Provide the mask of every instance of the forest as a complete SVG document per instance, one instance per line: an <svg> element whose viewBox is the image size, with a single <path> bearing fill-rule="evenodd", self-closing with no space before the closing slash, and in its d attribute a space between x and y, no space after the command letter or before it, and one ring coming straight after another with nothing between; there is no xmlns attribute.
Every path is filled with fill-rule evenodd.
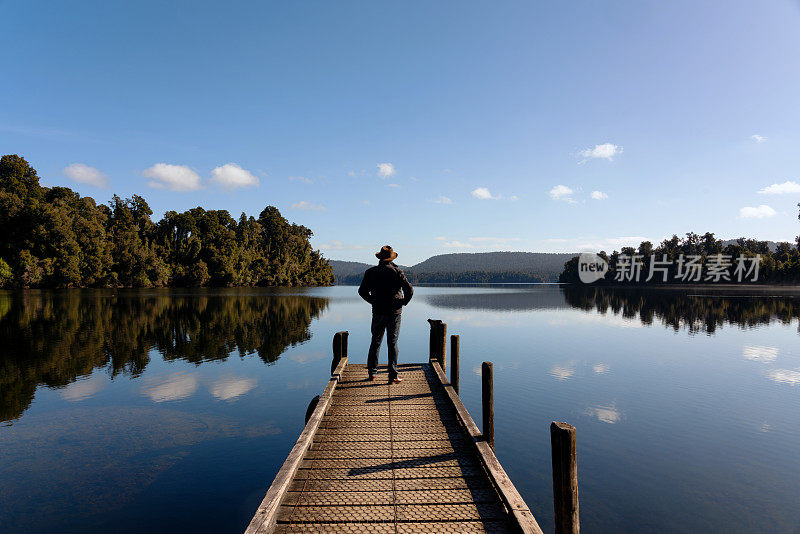
<svg viewBox="0 0 800 534"><path fill-rule="evenodd" d="M42 187L35 169L21 156L5 154L0 161L0 288L60 288L287 286L331 285L335 280L327 260L310 245L311 229L291 223L273 206L266 207L257 218L242 213L237 222L226 210L207 210L199 207L180 213L168 210L158 222L151 221L152 211L143 197L136 195L124 200L115 194L108 204L98 204L91 197L83 197L66 187Z"/></svg>
<svg viewBox="0 0 800 534"><path fill-rule="evenodd" d="M743 280L749 283L768 284L800 284L800 236L796 243L782 242L770 247L770 242L744 238L726 242L716 238L714 233L697 234L690 232L682 238L675 235L655 247L648 241L642 242L638 248L622 247L620 251L613 251L610 256L604 251L597 254L608 262L609 273L595 284L601 285L625 285L647 283L652 260L669 264L665 272L654 276L651 283L681 284L690 283L708 283L709 279L705 275L712 262L718 262L720 256L730 264L724 270L724 276L714 282L732 283L739 281L736 275L737 257L747 258L748 270L756 257L760 256L757 281L752 273ZM565 263L563 272L559 275L559 283L579 283L578 257L574 257ZM638 281L627 277L619 276L621 268L630 271L631 259L635 256L639 256L641 276ZM698 269L704 276L686 276L689 272L679 258L697 257Z"/></svg>

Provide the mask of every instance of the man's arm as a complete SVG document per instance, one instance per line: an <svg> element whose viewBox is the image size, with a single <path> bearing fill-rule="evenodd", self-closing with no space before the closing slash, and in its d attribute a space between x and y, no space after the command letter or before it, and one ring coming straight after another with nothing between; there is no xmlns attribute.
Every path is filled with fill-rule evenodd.
<svg viewBox="0 0 800 534"><path fill-rule="evenodd" d="M401 281L401 285L404 297L403 302L404 306L409 303L413 296L413 288L408 281L405 275L402 271L399 271Z"/></svg>
<svg viewBox="0 0 800 534"><path fill-rule="evenodd" d="M372 304L372 298L369 287L368 280L369 274L368 276L369 270L363 275L362 281L358 290L358 294L360 295L362 299L371 304Z"/></svg>

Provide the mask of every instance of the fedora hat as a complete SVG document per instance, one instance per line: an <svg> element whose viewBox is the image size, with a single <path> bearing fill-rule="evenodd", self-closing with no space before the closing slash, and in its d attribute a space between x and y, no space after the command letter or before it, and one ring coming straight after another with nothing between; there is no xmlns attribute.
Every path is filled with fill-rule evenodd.
<svg viewBox="0 0 800 534"><path fill-rule="evenodd" d="M374 255L380 260L386 260L390 261L395 259L398 255L393 251L392 246L386 245L381 248L381 250Z"/></svg>

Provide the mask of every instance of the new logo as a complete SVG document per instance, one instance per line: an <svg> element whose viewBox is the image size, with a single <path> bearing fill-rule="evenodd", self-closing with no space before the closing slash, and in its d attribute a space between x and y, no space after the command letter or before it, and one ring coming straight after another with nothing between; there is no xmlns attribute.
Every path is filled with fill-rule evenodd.
<svg viewBox="0 0 800 534"><path fill-rule="evenodd" d="M581 253L578 262L578 273L581 281L588 284L604 278L608 271L608 265L607 261L598 255L593 253Z"/></svg>

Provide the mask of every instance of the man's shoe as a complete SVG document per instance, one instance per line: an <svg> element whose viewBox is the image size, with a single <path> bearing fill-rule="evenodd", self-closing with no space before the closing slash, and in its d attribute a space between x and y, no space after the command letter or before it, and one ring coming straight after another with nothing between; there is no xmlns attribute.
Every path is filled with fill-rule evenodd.
<svg viewBox="0 0 800 534"><path fill-rule="evenodd" d="M404 379L400 377L395 377L389 381L390 383L395 384L401 383Z"/></svg>
<svg viewBox="0 0 800 534"><path fill-rule="evenodd" d="M369 375L367 379L367 381L374 381L375 379L374 375Z"/></svg>

